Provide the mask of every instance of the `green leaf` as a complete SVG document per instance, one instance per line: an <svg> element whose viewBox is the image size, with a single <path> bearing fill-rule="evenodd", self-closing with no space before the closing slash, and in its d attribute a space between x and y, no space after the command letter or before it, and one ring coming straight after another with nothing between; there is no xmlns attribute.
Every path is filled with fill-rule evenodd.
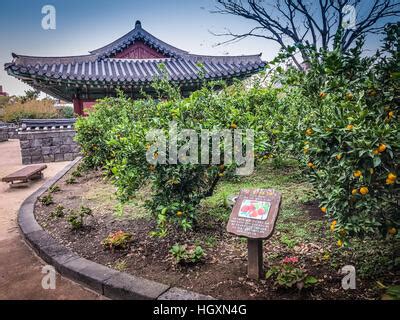
<svg viewBox="0 0 400 320"><path fill-rule="evenodd" d="M379 156L375 156L373 159L373 164L374 168L378 167L381 163L382 161L380 157Z"/></svg>

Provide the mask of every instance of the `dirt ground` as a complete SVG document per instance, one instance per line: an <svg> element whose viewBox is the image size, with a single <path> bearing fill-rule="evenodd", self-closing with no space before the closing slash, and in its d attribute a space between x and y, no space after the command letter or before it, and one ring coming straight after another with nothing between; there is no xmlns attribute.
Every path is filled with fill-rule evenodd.
<svg viewBox="0 0 400 320"><path fill-rule="evenodd" d="M71 299L75 300L88 299L100 299L99 295L92 292L75 283L57 275L56 286L56 290L44 290L41 285L43 275L41 272L44 264L23 241L17 225L17 212L24 199L26 198L41 186L46 180L50 178L68 164L68 162L61 162L47 164L48 168L44 170L44 179L34 182L27 187L15 188L9 188L8 183L0 182L0 299ZM0 143L0 178L23 167L22 166L18 139Z"/></svg>
<svg viewBox="0 0 400 320"><path fill-rule="evenodd" d="M54 203L46 206L38 202L36 206L36 217L40 224L64 245L86 258L119 270L150 279L212 296L221 299L377 299L379 294L374 288L374 280L357 280L357 290L345 291L341 288L341 276L338 272L339 267L333 264L334 253L326 237L327 230L323 226L322 216L316 202L297 206L298 212L284 204L284 215L278 223L279 227L272 238L264 243L264 267L267 271L273 264L288 256L297 255L314 277L318 278L318 286L299 292L296 288L287 290L277 289L270 280L253 281L246 277L247 257L247 240L226 233L226 222L213 218L203 220L200 228L184 233L171 229L165 238L152 237L148 234L155 229L155 223L143 209L143 204L150 191L145 188L126 209L124 215L117 214L113 187L106 181L100 172L91 172L78 178L71 184L66 182L72 175L67 175L57 185L61 190L52 194ZM168 251L176 243L194 245L201 245L207 254L204 262L194 265L176 265ZM133 234L133 241L129 248L112 252L102 246L101 241L111 233L120 230ZM67 218L71 211L77 211L82 206L92 208L93 215L86 218L84 227L79 230L72 230ZM301 233L301 241L292 245L286 238L285 234ZM58 204L65 208L64 217L53 217L52 213ZM296 182L291 182L287 191L294 194L285 197L300 198L290 190ZM332 255L331 262L325 261L328 251ZM345 264L349 261L340 261L340 255L338 263ZM300 228L307 224L307 229ZM302 194L302 190L296 192Z"/></svg>

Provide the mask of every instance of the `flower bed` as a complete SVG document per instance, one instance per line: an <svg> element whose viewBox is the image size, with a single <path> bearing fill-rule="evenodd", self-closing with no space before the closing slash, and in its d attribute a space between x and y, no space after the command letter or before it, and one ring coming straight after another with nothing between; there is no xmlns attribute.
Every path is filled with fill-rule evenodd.
<svg viewBox="0 0 400 320"><path fill-rule="evenodd" d="M376 288L376 279L385 284L393 284L399 278L394 271L386 270L391 260L387 255L388 243L376 241L355 241L350 248L338 248L332 240L332 233L327 229L323 214L312 200L311 186L300 178L295 165L285 162L282 167L276 168L269 162L257 168L254 174L248 178L222 180L213 196L202 202L200 210L201 228L185 232L177 231L171 226L165 237L150 236L157 225L143 205L149 196L150 186L143 186L130 204L126 205L122 216L114 195L114 187L105 180L99 171L85 172L74 170L63 178L38 201L35 209L36 219L58 241L83 257L119 270L153 280L223 299L354 299L379 298L383 292ZM272 188L283 192L283 205L274 236L264 243L265 270L279 270L270 273L268 279L257 282L246 278L247 254L246 240L226 233L225 228L230 209L225 205L225 198L243 188ZM357 289L345 291L341 287L342 276L336 271L348 264L355 264L357 272ZM175 244L179 244L187 250L179 264L172 249ZM82 217L82 228L76 228L70 221L79 221ZM196 247L201 247L205 254L196 258ZM183 248L175 247L175 253Z"/></svg>

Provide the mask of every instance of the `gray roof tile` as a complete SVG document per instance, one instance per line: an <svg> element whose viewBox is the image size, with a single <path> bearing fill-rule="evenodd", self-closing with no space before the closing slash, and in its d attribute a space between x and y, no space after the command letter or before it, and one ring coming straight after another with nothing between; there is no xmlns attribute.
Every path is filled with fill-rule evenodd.
<svg viewBox="0 0 400 320"><path fill-rule="evenodd" d="M68 85L74 84L77 88L82 85L90 85L96 82L96 86L121 84L131 86L137 86L148 83L162 75L158 65L163 62L170 79L181 83L199 80L202 75L206 80L219 79L228 79L234 77L244 77L256 72L265 66L259 55L241 56L214 56L194 55L170 45L158 39L143 29L140 23L137 23L135 29L119 39L99 49L93 51L88 55L64 57L41 57L25 56L13 54L14 61L5 65L7 72L12 75L23 80L34 77L39 80L54 81ZM136 41L140 41L168 57L165 58L147 59L121 59L113 58L113 54L120 52ZM199 62L204 68L199 67Z"/></svg>

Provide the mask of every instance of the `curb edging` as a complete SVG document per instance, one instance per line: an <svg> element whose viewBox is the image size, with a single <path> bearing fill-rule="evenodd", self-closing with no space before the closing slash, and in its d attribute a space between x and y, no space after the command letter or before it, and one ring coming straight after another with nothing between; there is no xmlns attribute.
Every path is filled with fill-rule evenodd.
<svg viewBox="0 0 400 320"><path fill-rule="evenodd" d="M196 293L143 278L118 271L81 257L63 246L45 231L37 222L34 215L34 209L37 199L59 180L74 166L83 158L78 157L60 171L53 177L44 183L40 188L25 199L20 208L18 214L18 224L25 241L36 253L40 257L47 263L51 265L63 276L86 286L98 293L112 299L123 300L131 299L138 300L214 300L213 297Z"/></svg>

